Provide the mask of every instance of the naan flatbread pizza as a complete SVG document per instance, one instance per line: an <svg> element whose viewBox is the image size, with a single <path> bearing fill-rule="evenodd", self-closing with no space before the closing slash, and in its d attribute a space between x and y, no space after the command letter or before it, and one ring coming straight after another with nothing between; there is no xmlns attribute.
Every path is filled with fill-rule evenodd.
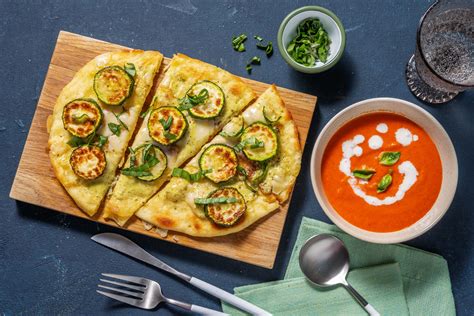
<svg viewBox="0 0 474 316"><path fill-rule="evenodd" d="M151 89L155 75L159 69L163 58L161 52L133 50L106 53L96 57L77 72L69 84L64 87L56 102L53 114L48 121L49 129L49 155L56 176L79 207L90 216L96 213L115 177L116 170L123 157L145 101Z"/></svg>
<svg viewBox="0 0 474 316"><path fill-rule="evenodd" d="M178 53L172 60L154 96L153 102L148 112L144 114L144 119L129 150L129 156L110 196L105 203L104 216L115 221L120 225L124 225L131 216L157 192L164 183L168 181L174 168L178 167L198 153L202 146L215 136L232 117L239 114L255 97L254 91L239 78L217 67Z"/></svg>
<svg viewBox="0 0 474 316"><path fill-rule="evenodd" d="M177 168L173 169L173 178L151 199L136 213L138 217L148 223L163 229L171 230L198 237L211 237L225 235L240 231L277 209L288 199L300 169L302 154L296 127L276 89L273 85L241 114L233 118L224 128L221 133L205 146L183 169Z"/></svg>

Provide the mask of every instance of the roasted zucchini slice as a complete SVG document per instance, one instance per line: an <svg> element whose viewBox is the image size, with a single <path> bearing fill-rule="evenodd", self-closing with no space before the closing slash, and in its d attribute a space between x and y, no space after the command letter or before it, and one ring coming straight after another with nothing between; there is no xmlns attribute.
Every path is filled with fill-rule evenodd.
<svg viewBox="0 0 474 316"><path fill-rule="evenodd" d="M97 72L94 77L94 81L93 85L95 93L100 101L108 105L120 105L132 94L134 85L134 78L123 68L119 66L110 66L102 69Z"/></svg>
<svg viewBox="0 0 474 316"><path fill-rule="evenodd" d="M247 127L242 134L241 139L240 145L242 146L242 150L247 158L254 161L264 161L270 159L276 155L278 150L278 138L276 133L271 127L264 123L260 122L256 122Z"/></svg>
<svg viewBox="0 0 474 316"><path fill-rule="evenodd" d="M208 218L213 222L218 225L223 226L231 226L235 224L242 216L246 210L246 204L244 199L240 192L236 189L231 187L224 187L212 192L209 196L209 198L222 198L220 197L229 198L234 198L238 200L233 203L225 203L207 204L205 207L205 213Z"/></svg>
<svg viewBox="0 0 474 316"><path fill-rule="evenodd" d="M82 138L88 137L96 131L101 124L103 117L102 111L97 103L91 99L76 99L66 104L63 109L62 118L64 128L73 135Z"/></svg>
<svg viewBox="0 0 474 316"><path fill-rule="evenodd" d="M142 176L138 176L139 179L146 181L152 181L160 178L166 169L167 165L167 157L165 153L157 146L150 144L146 144L138 147L134 152L134 158L133 160L134 166L139 168L145 164L149 161L149 155L154 156L159 162L146 170L151 175Z"/></svg>
<svg viewBox="0 0 474 316"><path fill-rule="evenodd" d="M80 177L87 180L92 180L97 178L102 175L106 167L106 157L104 151L100 147L92 145L87 145L76 148L72 153L70 157L70 164L75 174Z"/></svg>
<svg viewBox="0 0 474 316"><path fill-rule="evenodd" d="M210 81L202 81L195 84L190 88L186 94L187 98L191 97L192 98L199 95L203 90L207 91L207 97L204 97L202 101L188 110L191 116L202 119L210 119L216 117L220 115L225 105L225 95L223 91L219 86L214 83Z"/></svg>
<svg viewBox="0 0 474 316"><path fill-rule="evenodd" d="M164 106L156 109L151 112L148 121L148 128L150 137L157 142L163 145L169 145L175 143L183 137L188 127L188 123L183 113L178 108L171 106Z"/></svg>
<svg viewBox="0 0 474 316"><path fill-rule="evenodd" d="M213 144L206 148L200 157L199 161L199 165L202 171L206 171L204 174L207 178L216 183L218 183L229 180L236 174L237 170L238 161L237 156L233 148L229 146L222 144Z"/></svg>

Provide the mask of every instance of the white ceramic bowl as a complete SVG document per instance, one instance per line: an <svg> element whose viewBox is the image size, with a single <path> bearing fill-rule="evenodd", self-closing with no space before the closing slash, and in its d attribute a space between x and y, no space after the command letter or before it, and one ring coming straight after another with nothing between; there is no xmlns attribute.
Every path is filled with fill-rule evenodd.
<svg viewBox="0 0 474 316"><path fill-rule="evenodd" d="M363 240L375 243L397 243L410 240L426 232L440 220L448 209L454 197L458 179L458 165L454 147L447 133L438 121L429 113L415 104L395 98L374 98L355 103L335 115L326 125L321 132L314 146L311 159L311 179L314 192L322 208L329 218L340 228L349 234ZM337 130L351 120L364 114L381 111L395 113L406 117L423 128L435 143L441 159L442 167L442 180L440 193L432 207L420 220L410 226L398 231L385 233L373 232L362 229L350 223L340 216L328 201L323 188L320 170L324 152L328 143Z"/></svg>
<svg viewBox="0 0 474 316"><path fill-rule="evenodd" d="M305 6L297 9L291 12L282 22L279 29L277 40L280 53L287 63L295 69L305 73L320 73L330 68L336 64L342 56L345 46L345 32L342 23L336 15L330 10L317 6ZM328 59L325 63L317 61L315 65L310 67L300 64L292 59L286 49L297 33L297 26L303 21L310 18L319 18L331 41Z"/></svg>

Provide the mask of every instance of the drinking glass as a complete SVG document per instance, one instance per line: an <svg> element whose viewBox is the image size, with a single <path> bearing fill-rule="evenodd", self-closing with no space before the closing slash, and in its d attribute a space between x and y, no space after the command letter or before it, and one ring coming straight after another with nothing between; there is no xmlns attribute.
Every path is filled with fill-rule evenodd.
<svg viewBox="0 0 474 316"><path fill-rule="evenodd" d="M474 0L439 0L433 4L421 18L417 32L416 50L406 66L406 78L409 88L416 97L428 103L436 104L448 102L461 92L474 87Z"/></svg>

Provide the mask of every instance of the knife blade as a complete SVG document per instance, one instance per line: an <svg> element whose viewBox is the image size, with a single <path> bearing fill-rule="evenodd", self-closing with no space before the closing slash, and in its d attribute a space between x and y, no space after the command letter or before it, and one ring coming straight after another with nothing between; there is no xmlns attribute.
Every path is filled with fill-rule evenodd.
<svg viewBox="0 0 474 316"><path fill-rule="evenodd" d="M157 258L153 256L135 243L127 238L118 234L112 233L101 233L91 237L92 240L102 245L144 262L170 273L182 279L208 293L238 308L254 315L271 315L271 314L255 305L248 302L209 283L181 272L173 268Z"/></svg>

